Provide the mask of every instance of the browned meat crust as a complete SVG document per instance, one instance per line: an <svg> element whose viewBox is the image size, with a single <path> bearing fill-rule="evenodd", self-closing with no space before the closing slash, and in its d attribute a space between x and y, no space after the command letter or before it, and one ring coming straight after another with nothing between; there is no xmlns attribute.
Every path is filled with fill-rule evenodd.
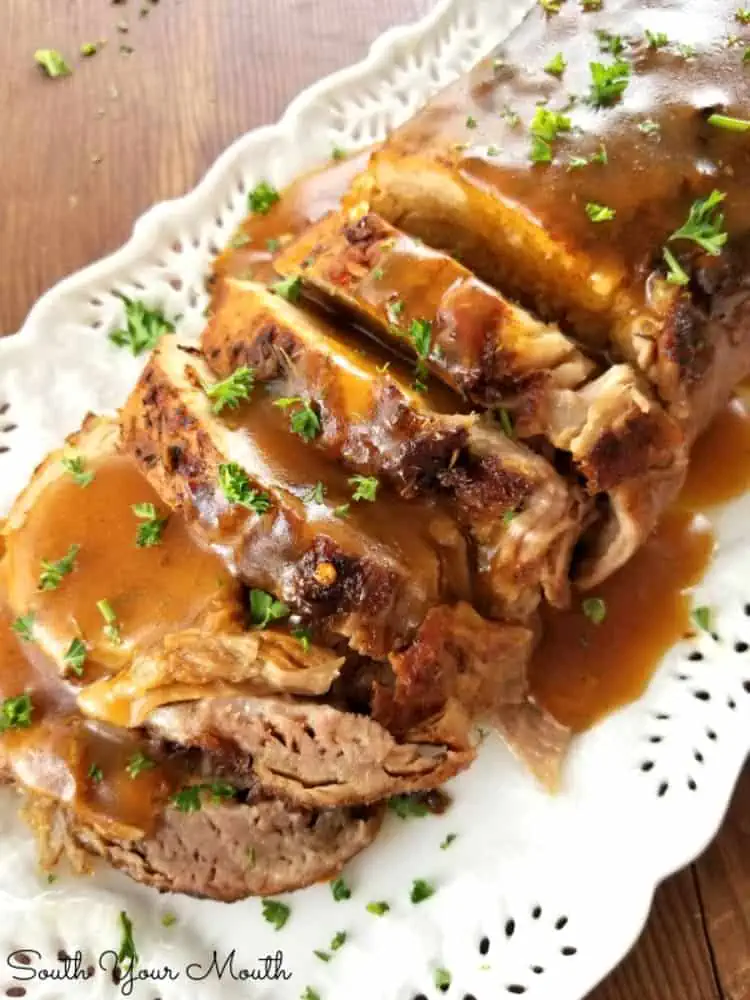
<svg viewBox="0 0 750 1000"><path fill-rule="evenodd" d="M426 738L415 730L400 743L387 730L369 718L344 712L323 704L271 698L236 697L212 699L161 708L151 716L149 727L158 737L185 746L197 746L211 753L227 753L235 760L244 760L247 771L266 792L308 809L371 803L393 795L434 788L467 767L476 755L469 741L467 720L462 715L461 722L450 735L452 743L436 742L431 732Z"/></svg>

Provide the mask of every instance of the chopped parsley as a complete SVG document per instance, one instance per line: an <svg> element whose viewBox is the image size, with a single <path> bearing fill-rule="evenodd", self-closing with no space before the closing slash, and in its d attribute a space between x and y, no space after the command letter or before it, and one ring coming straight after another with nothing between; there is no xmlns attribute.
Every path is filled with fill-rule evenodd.
<svg viewBox="0 0 750 1000"><path fill-rule="evenodd" d="M98 784L103 780L103 772L101 767L93 761L87 770L87 775L91 781Z"/></svg>
<svg viewBox="0 0 750 1000"><path fill-rule="evenodd" d="M544 72L559 78L561 78L567 67L567 62L564 57L562 52L557 52L544 67Z"/></svg>
<svg viewBox="0 0 750 1000"><path fill-rule="evenodd" d="M65 470L73 479L77 486L85 487L89 485L95 477L94 473L90 471L86 471L84 459L78 455L74 457L63 457L61 464Z"/></svg>
<svg viewBox="0 0 750 1000"><path fill-rule="evenodd" d="M553 157L552 143L560 133L570 131L571 125L570 118L559 112L555 112L540 105L537 109L530 125L530 130L532 137L532 144L530 156L533 163L550 163Z"/></svg>
<svg viewBox="0 0 750 1000"><path fill-rule="evenodd" d="M333 145L331 152L331 159L337 162L342 160L346 158L346 151L337 145Z"/></svg>
<svg viewBox="0 0 750 1000"><path fill-rule="evenodd" d="M352 500L356 502L362 501L375 502L379 485L378 477L367 477L359 475L355 475L348 480L351 485L355 487L355 491L352 495Z"/></svg>
<svg viewBox="0 0 750 1000"><path fill-rule="evenodd" d="M136 779L142 772L153 769L156 766L154 761L140 750L138 750L130 757L126 765L125 769L131 779Z"/></svg>
<svg viewBox="0 0 750 1000"><path fill-rule="evenodd" d="M465 123L467 128L472 129L477 128L478 122L473 116L469 115L466 119Z"/></svg>
<svg viewBox="0 0 750 1000"><path fill-rule="evenodd" d="M423 879L415 879L412 884L410 899L413 904L417 904L431 897L436 891L434 886L429 882Z"/></svg>
<svg viewBox="0 0 750 1000"><path fill-rule="evenodd" d="M87 43L83 43L80 47L80 52L81 56L86 57L90 57L94 55L98 52L99 48L98 44L94 42Z"/></svg>
<svg viewBox="0 0 750 1000"><path fill-rule="evenodd" d="M301 296L302 282L300 276L290 276L275 283L270 286L272 292L291 303L297 303Z"/></svg>
<svg viewBox="0 0 750 1000"><path fill-rule="evenodd" d="M505 526L508 526L518 515L519 511L515 509L511 509L504 512L502 517L502 521Z"/></svg>
<svg viewBox="0 0 750 1000"><path fill-rule="evenodd" d="M366 909L369 913L380 917L388 913L390 909L390 905L384 901L374 901L367 904Z"/></svg>
<svg viewBox="0 0 750 1000"><path fill-rule="evenodd" d="M610 105L620 98L628 85L631 71L629 63L617 58L612 64L608 65L598 62L590 62L591 80L591 87L588 101L595 107L601 107Z"/></svg>
<svg viewBox="0 0 750 1000"><path fill-rule="evenodd" d="M240 228L234 233L229 242L229 246L233 249L241 249L249 244L250 240L249 235Z"/></svg>
<svg viewBox="0 0 750 1000"><path fill-rule="evenodd" d="M520 123L521 119L520 114L519 114L511 108L506 106L500 116L507 122L510 127L515 127Z"/></svg>
<svg viewBox="0 0 750 1000"><path fill-rule="evenodd" d="M111 604L107 599L103 599L97 602L97 607L105 623L103 631L108 640L115 645L121 645L120 625L117 621L117 617Z"/></svg>
<svg viewBox="0 0 750 1000"><path fill-rule="evenodd" d="M29 642L33 641L33 628L35 620L35 615L32 611L24 615L20 616L15 619L11 625L12 630L22 641Z"/></svg>
<svg viewBox="0 0 750 1000"><path fill-rule="evenodd" d="M334 901L338 902L350 899L351 895L351 890L343 878L339 877L330 883L331 891Z"/></svg>
<svg viewBox="0 0 750 1000"><path fill-rule="evenodd" d="M132 300L123 295L119 295L125 305L126 326L109 333L109 340L118 347L129 348L133 356L138 356L145 351L154 348L163 335L174 333L174 325L166 319L162 312L156 309L149 309L141 300Z"/></svg>
<svg viewBox="0 0 750 1000"><path fill-rule="evenodd" d="M283 928L287 922L291 913L290 907L282 902L270 899L262 899L262 914L264 919L275 927L277 931Z"/></svg>
<svg viewBox="0 0 750 1000"><path fill-rule="evenodd" d="M590 202L585 205L585 210L588 217L592 222L598 223L606 221L610 221L615 218L616 213L615 209L594 202Z"/></svg>
<svg viewBox="0 0 750 1000"><path fill-rule="evenodd" d="M605 620L607 612L606 603L602 598L591 597L582 600L582 609L584 614L593 624L598 625Z"/></svg>
<svg viewBox="0 0 750 1000"><path fill-rule="evenodd" d="M410 325L408 335L413 344L418 357L415 373L414 388L420 391L426 391L427 370L426 361L430 355L431 343L432 325L430 321L422 319L414 319Z"/></svg>
<svg viewBox="0 0 750 1000"><path fill-rule="evenodd" d="M375 280L381 280L384 276L384 269L381 267L375 267L371 273L371 277Z"/></svg>
<svg viewBox="0 0 750 1000"><path fill-rule="evenodd" d="M745 25L750 24L750 9L746 8L738 8L735 13L735 18L741 23Z"/></svg>
<svg viewBox="0 0 750 1000"><path fill-rule="evenodd" d="M330 947L331 951L338 951L346 942L348 934L343 931L338 931L331 940Z"/></svg>
<svg viewBox="0 0 750 1000"><path fill-rule="evenodd" d="M593 11L597 11L601 9L603 4L603 0L581 0L581 6L583 10L588 12Z"/></svg>
<svg viewBox="0 0 750 1000"><path fill-rule="evenodd" d="M741 132L745 132L750 131L750 120L743 119L717 114L711 114L707 120L709 125L730 131Z"/></svg>
<svg viewBox="0 0 750 1000"><path fill-rule="evenodd" d="M79 677L83 675L83 669L87 654L87 650L85 644L80 638L76 637L71 642L64 656L63 664Z"/></svg>
<svg viewBox="0 0 750 1000"><path fill-rule="evenodd" d="M177 923L177 917L172 911L168 911L163 914L161 919L161 923L163 927L168 929Z"/></svg>
<svg viewBox="0 0 750 1000"><path fill-rule="evenodd" d="M750 47L744 49L742 60L744 64L750 63Z"/></svg>
<svg viewBox="0 0 750 1000"><path fill-rule="evenodd" d="M688 59L695 57L697 54L697 49L695 46L687 44L678 44L678 49L683 58Z"/></svg>
<svg viewBox="0 0 750 1000"><path fill-rule="evenodd" d="M428 816L429 810L423 799L416 795L403 794L391 797L388 801L388 808L392 810L399 818L404 819Z"/></svg>
<svg viewBox="0 0 750 1000"><path fill-rule="evenodd" d="M653 32L647 29L646 29L644 34L650 48L657 49L665 47L669 44L669 38L664 32Z"/></svg>
<svg viewBox="0 0 750 1000"><path fill-rule="evenodd" d="M304 991L301 995L301 1000L321 1000L320 996L311 986L307 986Z"/></svg>
<svg viewBox="0 0 750 1000"><path fill-rule="evenodd" d="M220 465L218 479L219 485L225 497L229 503L244 507L260 516L266 513L270 507L270 498L268 494L251 488L249 479L245 471L236 463L226 463Z"/></svg>
<svg viewBox="0 0 750 1000"><path fill-rule="evenodd" d="M441 850L446 850L454 843L457 838L457 834L453 833L448 833L440 845Z"/></svg>
<svg viewBox="0 0 750 1000"><path fill-rule="evenodd" d="M558 14L560 11L561 5L564 0L538 0L539 4L545 12L550 15Z"/></svg>
<svg viewBox="0 0 750 1000"><path fill-rule="evenodd" d="M682 267L676 258L668 248L664 246L663 251L663 256L668 268L666 279L669 283L677 285L684 286L689 283L689 275Z"/></svg>
<svg viewBox="0 0 750 1000"><path fill-rule="evenodd" d="M201 785L198 784L194 785L185 786L173 795L171 800L177 810L184 813L188 813L200 811L201 807Z"/></svg>
<svg viewBox="0 0 750 1000"><path fill-rule="evenodd" d="M0 734L10 729L21 729L30 727L32 721L33 705L30 694L27 692L17 696L7 698L0 703Z"/></svg>
<svg viewBox="0 0 750 1000"><path fill-rule="evenodd" d="M303 494L303 500L307 503L316 503L321 504L324 502L325 494L325 486L321 481L317 481L313 487L312 487Z"/></svg>
<svg viewBox="0 0 750 1000"><path fill-rule="evenodd" d="M212 411L218 415L224 408L235 409L250 398L254 385L254 370L246 366L236 368L227 378L210 385L203 383L203 390L212 402Z"/></svg>
<svg viewBox="0 0 750 1000"><path fill-rule="evenodd" d="M309 401L305 401L300 397L283 397L274 401L274 405L282 409L288 409L292 407L297 407L290 417L290 425L292 432L308 442L314 440L322 430L320 417Z"/></svg>
<svg viewBox="0 0 750 1000"><path fill-rule="evenodd" d="M250 211L254 214L266 215L270 210L272 206L280 200L279 192L265 180L259 183L248 195L248 206Z"/></svg>
<svg viewBox="0 0 750 1000"><path fill-rule="evenodd" d="M717 209L726 196L723 192L715 190L706 198L695 201L690 208L687 221L669 237L669 240L685 239L697 243L704 251L713 256L718 256L729 235L723 230L724 216Z"/></svg>
<svg viewBox="0 0 750 1000"><path fill-rule="evenodd" d="M693 609L691 614L691 618L696 627L702 631L711 632L713 624L713 614L711 609L707 606L700 606Z"/></svg>
<svg viewBox="0 0 750 1000"><path fill-rule="evenodd" d="M512 439L515 435L512 418L508 410L504 408L500 408L497 412L498 417L502 431L507 437Z"/></svg>
<svg viewBox="0 0 750 1000"><path fill-rule="evenodd" d="M345 518L349 514L351 506L349 503L347 503L335 507L333 510L333 514L337 517L341 518Z"/></svg>
<svg viewBox="0 0 750 1000"><path fill-rule="evenodd" d="M647 135L652 135L660 133L661 129L660 124L650 119L647 119L637 125L641 132Z"/></svg>
<svg viewBox="0 0 750 1000"><path fill-rule="evenodd" d="M600 29L595 32L599 42L600 51L617 56L621 54L625 48L625 43L620 35L615 35L605 30Z"/></svg>
<svg viewBox="0 0 750 1000"><path fill-rule="evenodd" d="M164 530L169 517L160 516L154 504L150 502L133 504L131 508L137 519L141 520L136 533L136 546L140 548L148 548L153 547L161 543Z"/></svg>
<svg viewBox="0 0 750 1000"><path fill-rule="evenodd" d="M138 963L139 959L133 936L133 927L132 922L125 911L120 911L119 918L121 930L121 938L120 947L117 956L118 966L128 962L128 968L131 972Z"/></svg>
<svg viewBox="0 0 750 1000"><path fill-rule="evenodd" d="M291 635L300 642L303 650L306 654L310 650L312 641L312 629L299 627L292 630Z"/></svg>
<svg viewBox="0 0 750 1000"><path fill-rule="evenodd" d="M56 590L62 582L65 576L69 575L75 568L77 554L80 550L80 545L72 544L66 555L57 561L42 560L41 565L42 569L38 583L38 590L43 591L49 591Z"/></svg>
<svg viewBox="0 0 750 1000"><path fill-rule="evenodd" d="M266 246L267 250L271 253L275 253L280 249L281 245L281 241L276 238L270 238L266 240Z"/></svg>
<svg viewBox="0 0 750 1000"><path fill-rule="evenodd" d="M252 624L257 628L262 629L266 628L271 622L288 617L290 610L286 604L275 599L271 594L259 589L252 589L249 596L250 604L250 615Z"/></svg>
<svg viewBox="0 0 750 1000"><path fill-rule="evenodd" d="M322 961L328 963L331 959L331 955L323 950L315 949L313 952L314 955Z"/></svg>
<svg viewBox="0 0 750 1000"><path fill-rule="evenodd" d="M44 71L49 78L56 78L70 75L72 71L63 56L59 51L52 49L37 49L34 54L34 58L36 62Z"/></svg>
<svg viewBox="0 0 750 1000"><path fill-rule="evenodd" d="M434 976L434 980L436 988L442 991L447 991L452 983L452 975L450 971L444 968L439 968L435 970Z"/></svg>
<svg viewBox="0 0 750 1000"><path fill-rule="evenodd" d="M398 326L401 314L403 313L404 307L403 301L397 299L386 302L386 312L389 323L393 326Z"/></svg>

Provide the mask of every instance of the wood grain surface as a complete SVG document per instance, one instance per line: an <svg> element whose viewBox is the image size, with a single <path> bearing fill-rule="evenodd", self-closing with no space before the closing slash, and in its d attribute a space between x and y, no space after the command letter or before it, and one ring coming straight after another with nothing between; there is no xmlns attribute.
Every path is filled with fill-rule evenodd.
<svg viewBox="0 0 750 1000"><path fill-rule="evenodd" d="M2 207L0 214L0 332L16 331L35 299L56 280L119 246L127 237L135 219L153 202L189 191L223 148L244 131L275 120L298 91L325 74L363 57L370 42L388 26L415 19L429 7L431 0L141 0L4 0L0 42L0 98ZM591 997L598 1000L750 1000L750 773L745 774L720 837L698 864L668 881L658 892L648 929L631 955ZM70 59L73 75L61 80L46 80L33 62L35 49L58 48ZM80 57L80 45L102 39L107 42L94 57Z"/></svg>

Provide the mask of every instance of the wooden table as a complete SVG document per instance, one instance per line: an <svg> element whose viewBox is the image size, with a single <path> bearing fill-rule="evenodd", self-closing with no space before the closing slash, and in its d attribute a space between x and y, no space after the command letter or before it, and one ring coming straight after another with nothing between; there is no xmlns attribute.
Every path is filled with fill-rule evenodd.
<svg viewBox="0 0 750 1000"><path fill-rule="evenodd" d="M414 19L428 8L431 0L177 0L109 2L102 0L5 0L0 55L0 96L2 204L0 222L0 332L16 330L35 299L56 280L117 247L127 238L134 220L154 201L179 195L192 187L219 153L241 132L274 120L299 90L328 72L361 58L370 42L386 27ZM649 928L634 952L594 995L595 1000L744 1000L750 999L750 773L746 773L721 836L699 863L668 881L658 892ZM70 55L73 77L54 81L44 79L32 61L38 47L55 47ZM80 44L107 38L105 49L87 60L78 56ZM147 17L138 17L141 5L151 9Z"/></svg>

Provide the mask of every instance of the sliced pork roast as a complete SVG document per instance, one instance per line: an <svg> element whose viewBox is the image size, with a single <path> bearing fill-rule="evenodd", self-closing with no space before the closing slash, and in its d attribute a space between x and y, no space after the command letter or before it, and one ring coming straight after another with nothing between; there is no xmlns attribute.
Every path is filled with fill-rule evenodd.
<svg viewBox="0 0 750 1000"><path fill-rule="evenodd" d="M202 342L207 363L221 380L245 366L253 370L257 382L263 382L273 398L310 397L317 401L322 432L310 443L331 459L343 461L352 472L387 480L404 498L420 494L446 498L476 545L483 609L502 618L522 619L535 609L542 591L553 604L565 605L571 551L579 535L584 505L577 489L566 483L547 461L478 417L452 415L459 399L434 384L432 393L413 389L413 373L391 354L387 359L366 353L350 331L306 313L256 284L229 280L224 283Z"/></svg>
<svg viewBox="0 0 750 1000"><path fill-rule="evenodd" d="M644 7L635 0L612 0L594 12L574 3L562 4L552 17L537 4L506 42L473 70L446 89L391 136L374 155L353 196L397 226L460 255L475 271L548 317L560 319L593 349L608 351L643 372L691 439L750 367L750 332L744 306L728 325L718 318L744 301L750 204L746 183L748 145L732 125L732 115L746 116L750 85L726 39L736 36L736 4L721 0L702 23L699 39L683 7L661 0ZM564 52L565 72L551 73L547 68Z"/></svg>

